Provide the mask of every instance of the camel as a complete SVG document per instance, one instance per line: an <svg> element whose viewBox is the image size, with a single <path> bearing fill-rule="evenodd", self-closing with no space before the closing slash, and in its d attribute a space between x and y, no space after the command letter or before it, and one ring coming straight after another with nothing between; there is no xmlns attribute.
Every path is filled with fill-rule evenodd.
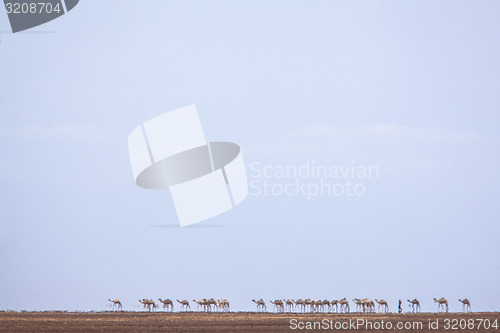
<svg viewBox="0 0 500 333"><path fill-rule="evenodd" d="M224 301L224 307L225 311L230 312L230 302L226 299L222 300Z"/></svg>
<svg viewBox="0 0 500 333"><path fill-rule="evenodd" d="M156 310L158 307L155 302L151 299L146 299L146 300L148 304L152 309L153 311L157 311Z"/></svg>
<svg viewBox="0 0 500 333"><path fill-rule="evenodd" d="M223 300L218 300L217 303L219 310L224 312L228 312L230 311L230 307L229 302L227 299L221 299Z"/></svg>
<svg viewBox="0 0 500 333"><path fill-rule="evenodd" d="M184 311L187 311L188 307L190 310L190 306L188 301L186 300L181 300L183 301L176 300L177 302L181 304L181 312L184 308Z"/></svg>
<svg viewBox="0 0 500 333"><path fill-rule="evenodd" d="M316 312L319 307L319 306L317 303L319 302L314 299L306 299L305 298L304 303L307 308L308 305L309 309L309 312L313 313Z"/></svg>
<svg viewBox="0 0 500 333"><path fill-rule="evenodd" d="M292 300L293 303L294 301L295 307L295 308L299 307L299 311L304 312L305 312L305 305L303 300L301 299L297 299L299 300Z"/></svg>
<svg viewBox="0 0 500 333"><path fill-rule="evenodd" d="M459 299L459 302L463 303L462 304L462 310L465 312L469 312L471 311L471 307L470 302L467 298L463 300Z"/></svg>
<svg viewBox="0 0 500 333"><path fill-rule="evenodd" d="M108 299L108 301L112 302L112 307L113 311L115 308L115 306L117 311L122 311L122 305L119 299Z"/></svg>
<svg viewBox="0 0 500 333"><path fill-rule="evenodd" d="M138 301L142 304L143 304L144 308L148 308L149 311L154 310L156 310L157 306L155 302L151 300L147 299L143 299Z"/></svg>
<svg viewBox="0 0 500 333"><path fill-rule="evenodd" d="M202 299L198 301L194 300L192 301L197 304L197 312L199 309L201 305L203 311L205 312L209 311L207 310L208 304L206 299Z"/></svg>
<svg viewBox="0 0 500 333"><path fill-rule="evenodd" d="M448 313L448 304L447 300L443 297L439 299L433 298L435 303L438 303L438 313L440 309L441 308L443 312L444 310L444 306L446 306L446 313Z"/></svg>
<svg viewBox="0 0 500 333"><path fill-rule="evenodd" d="M166 310L170 309L170 312L173 312L173 302L169 299L162 300L161 298L157 299L162 303L163 303L163 308Z"/></svg>
<svg viewBox="0 0 500 333"><path fill-rule="evenodd" d="M314 308L310 310L312 311L310 312L315 312L319 313L324 311L324 305L322 300L312 300L311 302L311 306Z"/></svg>
<svg viewBox="0 0 500 333"><path fill-rule="evenodd" d="M309 312L313 312L314 302L316 302L309 299L305 299L304 302L304 312L307 311L307 307L309 306Z"/></svg>
<svg viewBox="0 0 500 333"><path fill-rule="evenodd" d="M363 299L358 299L356 298L352 300L354 301L357 306L357 310L361 309L363 313L367 312L374 312L375 305L373 301L367 298Z"/></svg>
<svg viewBox="0 0 500 333"><path fill-rule="evenodd" d="M360 300L356 298L354 299L353 300L353 301L356 305L356 311L360 311L358 310L360 309L362 305Z"/></svg>
<svg viewBox="0 0 500 333"><path fill-rule="evenodd" d="M375 312L375 302L371 300L369 300L367 305L368 307L368 311L371 312Z"/></svg>
<svg viewBox="0 0 500 333"><path fill-rule="evenodd" d="M307 306L309 306L309 312L311 312L311 313L315 312L317 304L316 305L317 301L313 299L314 300L309 299L305 299L304 302L305 309L307 309Z"/></svg>
<svg viewBox="0 0 500 333"><path fill-rule="evenodd" d="M364 313L366 310L366 305L367 305L366 301L359 299L355 298L352 300L356 305L356 311L362 311Z"/></svg>
<svg viewBox="0 0 500 333"><path fill-rule="evenodd" d="M217 302L212 298L208 300L207 301L208 312L211 312L212 308L213 305L215 311L217 308Z"/></svg>
<svg viewBox="0 0 500 333"><path fill-rule="evenodd" d="M349 313L350 312L350 308L349 303L346 299L347 298L344 298L339 301L341 312L345 312Z"/></svg>
<svg viewBox="0 0 500 333"><path fill-rule="evenodd" d="M288 299L287 300L283 300L283 301L285 304L286 309L288 312L292 312L293 310L294 304L292 300Z"/></svg>
<svg viewBox="0 0 500 333"><path fill-rule="evenodd" d="M148 299L150 306L151 304L151 306L153 310L153 311L157 311L156 310L158 307L154 301L150 299L149 301Z"/></svg>
<svg viewBox="0 0 500 333"><path fill-rule="evenodd" d="M323 313L324 311L325 313L325 309L327 309L329 313L330 311L331 313L331 305L330 301L329 301L325 299L326 300L323 300L321 305Z"/></svg>
<svg viewBox="0 0 500 333"><path fill-rule="evenodd" d="M260 311L267 311L265 301L264 303L263 299L258 299L260 300L256 301L253 299L252 300L253 302L257 304L257 309L258 313L260 309Z"/></svg>
<svg viewBox="0 0 500 333"><path fill-rule="evenodd" d="M322 302L313 299L313 300L310 301L310 312L319 312L321 307L322 307Z"/></svg>
<svg viewBox="0 0 500 333"><path fill-rule="evenodd" d="M285 310L285 303L281 300L277 300L274 302L277 302L279 307L280 307L280 312L284 312Z"/></svg>
<svg viewBox="0 0 500 333"><path fill-rule="evenodd" d="M144 300L146 299L143 299L138 301L142 304L143 304L144 309L146 309L148 307L148 303Z"/></svg>
<svg viewBox="0 0 500 333"><path fill-rule="evenodd" d="M381 305L383 309L386 314L389 310L388 304L385 300L381 299L380 301L376 299L375 300L378 304L378 308L380 312L380 309Z"/></svg>
<svg viewBox="0 0 500 333"><path fill-rule="evenodd" d="M325 304L324 305L323 301L319 300L315 302L315 312L324 312Z"/></svg>
<svg viewBox="0 0 500 333"><path fill-rule="evenodd" d="M278 312L284 312L284 305L283 301L279 300L274 300L276 301L268 301L274 305L274 309Z"/></svg>
<svg viewBox="0 0 500 333"><path fill-rule="evenodd" d="M416 299L415 299L411 301L410 300L406 300L410 303L412 307L412 312L414 313L416 312L420 312L420 304L418 300Z"/></svg>
<svg viewBox="0 0 500 333"><path fill-rule="evenodd" d="M332 300L330 303L330 308L333 309L334 305L336 310L335 311L337 314L338 310L338 306L339 302L338 300Z"/></svg>
<svg viewBox="0 0 500 333"><path fill-rule="evenodd" d="M324 310L324 305L323 301L319 300L314 300L313 299L312 304L314 307L313 311L311 312L323 312Z"/></svg>

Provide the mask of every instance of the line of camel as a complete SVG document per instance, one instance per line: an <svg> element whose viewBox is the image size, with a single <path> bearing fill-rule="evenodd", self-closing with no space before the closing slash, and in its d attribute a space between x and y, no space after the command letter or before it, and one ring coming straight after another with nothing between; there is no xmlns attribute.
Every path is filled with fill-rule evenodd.
<svg viewBox="0 0 500 333"><path fill-rule="evenodd" d="M350 313L350 306L349 301L345 298L342 299L329 301L327 300L319 300L303 299L293 300L289 299L285 300L268 301L273 305L273 311L280 312L290 312L294 311L306 313L307 312L332 312L335 307L335 312L338 312L340 305L340 313ZM373 301L367 298L363 299L354 298L352 301L356 304L356 310L364 313L369 312L375 312L375 302L378 304L378 311L388 313L389 311L389 307L388 302L382 299ZM439 299L433 298L434 302L438 304L438 312L448 312L448 301L443 297ZM257 300L253 299L252 301L257 304L257 312L262 312L267 311L265 300L261 299ZM417 299L407 300L407 301L412 308L412 313L420 312L420 303ZM462 312L471 312L471 307L469 299L459 299L458 301L462 303ZM402 313L402 304L399 300L398 308L398 312Z"/></svg>
<svg viewBox="0 0 500 333"><path fill-rule="evenodd" d="M285 300L268 301L273 305L273 311L280 312L291 312L295 311L302 312L332 312L334 308L337 314L340 306L340 313L350 313L350 308L349 301L345 298L330 301L326 300L302 299L293 300L289 299ZM216 300L212 298L208 299L193 300L197 305L197 311L201 310L205 312L219 311L226 312L230 312L230 305L227 299ZM354 298L353 301L356 306L356 311L369 312L375 312L375 302L378 304L378 311L388 313L389 307L388 302L382 299L373 301L367 298L363 299ZM142 299L138 301L149 311L155 311L159 306L152 299ZM438 312L448 312L448 301L443 297L439 299L434 298L434 303L438 303ZM172 300L168 299L162 300L161 298L157 300L162 304L165 311L174 312L174 304ZM412 308L412 313L420 312L420 303L418 299L406 300ZM256 300L252 300L257 306L257 312L262 312L267 311L266 302L262 299ZM118 299L107 299L111 302L112 310L122 311L122 302ZM462 303L462 312L471 312L470 301L466 298L457 300ZM180 301L176 300L181 306L181 311L187 311L191 309L189 302L185 300ZM398 312L402 313L402 304L399 300L398 308Z"/></svg>
<svg viewBox="0 0 500 333"><path fill-rule="evenodd" d="M216 300L212 298L208 299L201 299L197 301L193 299L193 302L197 303L197 310L200 310L200 308L205 312L219 311L224 312L230 312L230 302L226 299ZM138 302L143 305L143 308L149 311L156 311L159 307L156 302L151 299L142 299ZM158 300L163 306L163 310L173 312L174 310L174 304L172 300L168 299L162 300L160 297ZM122 310L122 302L118 299L108 299L111 304L113 310L120 311ZM185 300L176 300L181 306L181 311L187 311L191 309L189 301Z"/></svg>

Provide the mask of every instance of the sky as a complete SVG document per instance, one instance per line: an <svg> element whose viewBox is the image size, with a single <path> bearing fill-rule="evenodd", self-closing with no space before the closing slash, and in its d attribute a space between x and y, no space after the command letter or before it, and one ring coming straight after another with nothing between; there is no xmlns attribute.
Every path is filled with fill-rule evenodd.
<svg viewBox="0 0 500 333"><path fill-rule="evenodd" d="M120 298L125 310L137 310L138 298L173 299L228 298L234 311L256 310L251 299L323 299L384 298L395 312L398 300L419 298L423 311L438 311L433 298L447 297L452 312L462 310L458 299L469 298L473 311L500 311L499 178L500 158L500 2L496 1L171 1L85 0L64 16L31 30L45 33L2 33L0 39L0 310L109 310L107 298ZM238 207L192 227L180 228L169 191L144 190L134 184L128 153L127 137L136 126L162 113L195 103L208 140L238 143L245 161L250 193ZM333 170L356 170L356 174L312 176L314 165ZM343 193L311 195L322 183ZM0 31L11 29L3 7L0 11ZM377 172L365 177L358 171L371 166ZM347 182L357 186L357 194L347 195ZM303 168L305 176L279 172ZM275 189L264 193L264 182ZM305 195L300 186L311 189Z"/></svg>

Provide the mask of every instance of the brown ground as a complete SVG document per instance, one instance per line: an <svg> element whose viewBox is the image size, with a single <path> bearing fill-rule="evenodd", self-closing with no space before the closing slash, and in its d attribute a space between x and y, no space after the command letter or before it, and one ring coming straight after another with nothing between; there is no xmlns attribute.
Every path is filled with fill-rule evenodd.
<svg viewBox="0 0 500 333"><path fill-rule="evenodd" d="M488 320L492 325L495 321L500 326L500 313L496 312L463 314L459 313L440 314L432 313L410 314L371 314L367 315L355 314L342 315L338 314L308 314L288 313L282 314L245 312L225 313L163 313L119 312L73 313L62 312L0 312L0 333L29 332L121 332L125 333L136 332L285 332L310 331L290 328L290 319L296 319L303 322L326 321L335 323L347 322L355 322L359 319L366 319L374 324L384 322L386 326L388 321L394 326L390 329L368 330L362 327L358 329L326 329L322 331L363 332L393 331L398 332L444 332L445 319L457 320L457 330L472 332L500 332L499 328L491 327L487 330L483 325L478 329L479 319ZM408 325L418 322L422 322L422 329L395 329L398 322ZM469 321L474 323L474 328L460 329L460 320ZM429 329L429 321L439 321L439 330Z"/></svg>

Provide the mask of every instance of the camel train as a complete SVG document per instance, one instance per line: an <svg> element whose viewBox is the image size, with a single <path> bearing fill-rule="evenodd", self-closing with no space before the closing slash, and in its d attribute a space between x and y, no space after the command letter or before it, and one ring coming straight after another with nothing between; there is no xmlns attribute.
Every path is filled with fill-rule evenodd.
<svg viewBox="0 0 500 333"><path fill-rule="evenodd" d="M193 302L197 304L197 311L210 312L214 311L221 312L230 312L230 305L227 299L216 300L212 298L210 299L202 299L197 301L193 299ZM141 299L137 301L142 305L144 310L155 311L161 306L151 299ZM169 312L174 312L174 302L169 299L162 300L160 297L158 300L162 305L164 311ZM111 303L112 309L115 311L122 311L122 306L120 300L116 299L108 299ZM191 310L190 306L189 301L185 300L176 300L180 305L180 312Z"/></svg>
<svg viewBox="0 0 500 333"><path fill-rule="evenodd" d="M345 298L338 300L330 300L298 299L296 300L288 299L269 301L272 306L272 311L279 313L289 312L312 313L333 313L350 313L350 308L349 301ZM361 299L355 298L351 301L356 305L356 312L369 313L376 313L376 304L379 313L389 313L389 307L388 302L382 299L373 301L367 298ZM448 312L448 301L443 297L439 299L433 298L434 302L438 304L438 312ZM412 300L407 300L408 304L412 309L412 313L416 313L420 312L420 303L417 298ZM257 306L257 312L266 312L266 302L262 299L256 300L252 300ZM462 312L470 312L470 303L468 299L460 300L457 300L462 303Z"/></svg>
<svg viewBox="0 0 500 333"><path fill-rule="evenodd" d="M350 313L350 302L345 298L338 300L333 300L295 299L277 299L268 303L272 305L272 311L279 313L292 312L307 313ZM355 312L370 313L375 313L377 309L379 313L389 313L389 308L388 302L383 299L376 299L373 301L367 298L362 299L354 298L352 301L356 306ZM196 311L209 312L230 312L230 305L227 299L216 300L211 298L209 299L192 300L196 305ZM142 305L144 310L151 311L155 311L159 308L161 304L164 311L170 312L174 312L174 302L169 299L163 300L159 298L159 305L151 299L142 299L138 301ZM434 302L438 305L437 312L448 312L449 308L447 300L443 297L438 299L433 298ZM418 299L408 300L407 301L412 313L416 313L420 312L420 303ZM257 308L257 312L267 312L266 302L262 299L257 300L252 299ZM122 302L118 299L108 299L113 311L122 311ZM180 312L193 311L188 300L176 300L180 305ZM462 312L471 312L471 307L469 299L458 300L462 305Z"/></svg>

